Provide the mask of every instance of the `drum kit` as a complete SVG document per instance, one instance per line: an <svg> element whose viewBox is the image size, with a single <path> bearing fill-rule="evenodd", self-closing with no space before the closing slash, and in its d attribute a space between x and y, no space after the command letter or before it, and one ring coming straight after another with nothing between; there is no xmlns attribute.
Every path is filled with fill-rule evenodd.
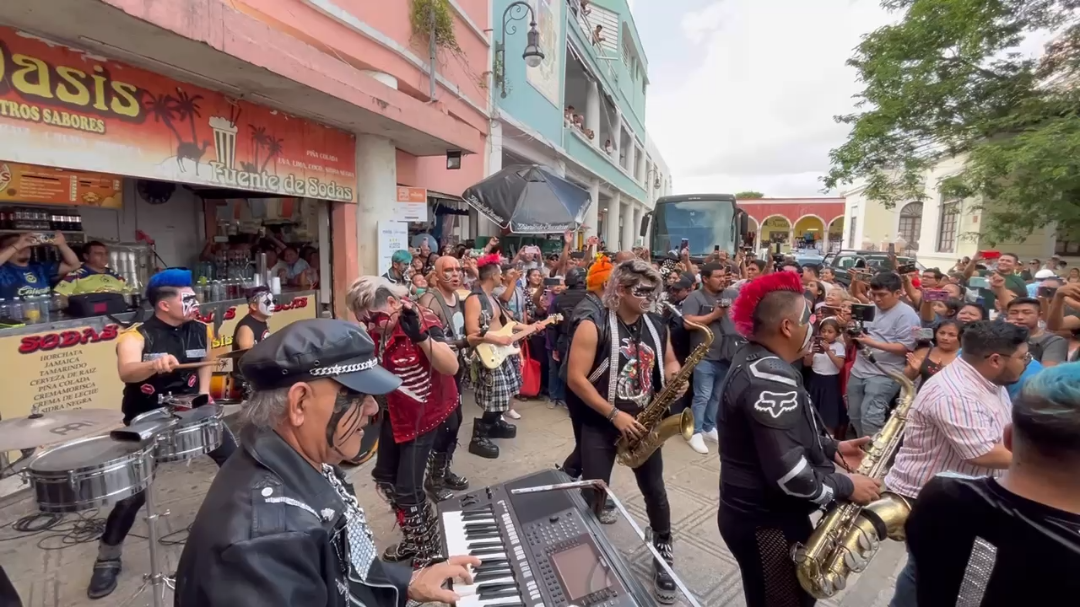
<svg viewBox="0 0 1080 607"><path fill-rule="evenodd" d="M39 510L45 513L80 513L109 506L144 492L149 541L150 571L144 578L153 588L152 607L165 607L165 587L174 588L174 581L163 572L157 524L159 518L169 514L158 512L154 496L154 484L160 463L189 461L220 446L227 431L223 418L242 407L242 402L213 403L208 395L179 395L165 394L158 397L158 408L135 417L125 428L121 411L101 409L74 409L0 421L0 452L21 451L22 457L0 470L0 477L18 474L28 482Z"/></svg>
<svg viewBox="0 0 1080 607"><path fill-rule="evenodd" d="M26 464L17 470L29 483L39 510L48 513L78 513L109 506L140 493L145 493L149 538L150 572L145 578L153 589L152 606L164 607L164 587L174 588L173 580L163 573L157 520L168 513L158 513L154 497L154 485L158 463L189 461L220 446L226 431L222 406L210 403L206 395L164 396L158 399L162 407L136 417L127 428L113 429L107 436L99 434L121 424L121 414L115 411L87 409L65 411L0 422L0 450L26 449L53 443L41 451L19 460L13 468L25 460ZM66 442L55 444L55 435L61 435Z"/></svg>

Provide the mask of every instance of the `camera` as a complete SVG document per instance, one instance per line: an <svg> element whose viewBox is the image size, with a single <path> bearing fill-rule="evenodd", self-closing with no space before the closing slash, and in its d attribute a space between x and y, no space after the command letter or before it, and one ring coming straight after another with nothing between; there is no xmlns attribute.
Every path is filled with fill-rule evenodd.
<svg viewBox="0 0 1080 607"><path fill-rule="evenodd" d="M1041 298L1045 298L1050 299L1054 297L1058 287L1044 286L1037 288L1037 296Z"/></svg>
<svg viewBox="0 0 1080 607"><path fill-rule="evenodd" d="M852 337L857 337L864 334L864 324L874 320L876 313L876 306L865 304L853 304L851 307L851 321L846 330L847 334Z"/></svg>

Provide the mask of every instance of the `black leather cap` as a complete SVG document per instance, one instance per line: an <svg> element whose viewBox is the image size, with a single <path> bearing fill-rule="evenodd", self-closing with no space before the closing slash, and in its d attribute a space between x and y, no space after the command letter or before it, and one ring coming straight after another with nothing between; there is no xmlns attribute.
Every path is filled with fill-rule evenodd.
<svg viewBox="0 0 1080 607"><path fill-rule="evenodd" d="M288 387L298 382L329 378L356 392L369 395L381 395L397 390L402 380L379 365L373 342L366 330L353 323L332 319L309 319L294 322L275 332L252 348L240 360L240 371L255 390L270 390Z"/></svg>

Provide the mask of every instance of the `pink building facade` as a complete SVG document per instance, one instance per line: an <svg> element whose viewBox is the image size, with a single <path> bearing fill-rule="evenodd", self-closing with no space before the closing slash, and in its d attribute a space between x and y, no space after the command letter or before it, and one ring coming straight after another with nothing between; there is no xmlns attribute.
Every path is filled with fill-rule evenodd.
<svg viewBox="0 0 1080 607"><path fill-rule="evenodd" d="M782 250L804 247L812 240L815 247L825 251L834 246L839 246L844 234L844 198L761 198L737 200L738 207L746 211L750 218L748 242L758 248L779 243Z"/></svg>
<svg viewBox="0 0 1080 607"><path fill-rule="evenodd" d="M380 272L380 224L401 219L399 186L410 186L452 198L484 176L489 119L490 11L488 0L437 0L439 22L452 24L440 31L432 62L429 34L410 20L411 1L373 2L363 0L10 0L0 3L0 24L111 60L355 135L356 145L355 196L353 202L328 202L331 250L335 290L360 274ZM462 152L460 169L447 170L447 152Z"/></svg>

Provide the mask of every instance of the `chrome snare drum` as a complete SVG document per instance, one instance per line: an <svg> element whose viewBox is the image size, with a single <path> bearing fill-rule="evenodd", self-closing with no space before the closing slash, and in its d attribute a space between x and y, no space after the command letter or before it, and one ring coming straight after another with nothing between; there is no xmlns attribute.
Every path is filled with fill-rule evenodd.
<svg viewBox="0 0 1080 607"><path fill-rule="evenodd" d="M107 435L82 439L47 449L34 457L25 472L34 490L36 501L40 511L56 513L79 512L109 505L144 491L151 482L154 468L153 445L115 441Z"/></svg>
<svg viewBox="0 0 1080 607"><path fill-rule="evenodd" d="M198 408L185 411L176 411L171 414L178 422L156 436L155 459L159 462L185 461L214 450L222 444L225 427L223 420L223 411L220 405L205 405Z"/></svg>

